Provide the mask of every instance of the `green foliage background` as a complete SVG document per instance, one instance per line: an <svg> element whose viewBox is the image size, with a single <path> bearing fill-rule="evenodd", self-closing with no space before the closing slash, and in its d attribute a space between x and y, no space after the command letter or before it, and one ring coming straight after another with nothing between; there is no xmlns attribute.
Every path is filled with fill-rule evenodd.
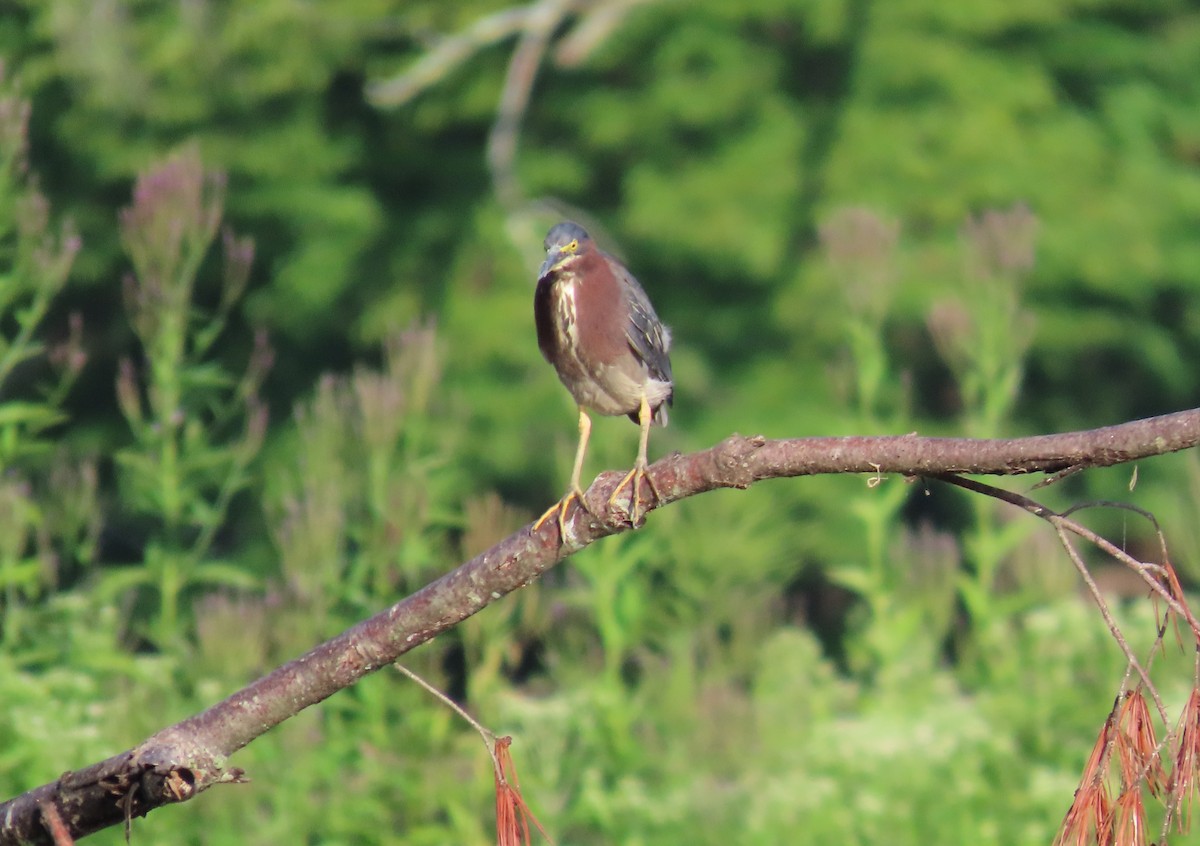
<svg viewBox="0 0 1200 846"><path fill-rule="evenodd" d="M0 231L0 425L0 795L9 796L126 747L391 602L526 522L562 492L576 435L569 399L537 352L530 303L543 232L560 217L577 217L631 266L674 331L677 392L671 428L653 434L652 453L705 448L734 431L780 436L895 433L1013 435L1099 426L1200 404L1200 107L1200 8L1183 0L891 0L634 3L614 32L578 62L549 51L526 114L515 172L530 203L500 203L484 155L514 39L486 45L401 106L370 98L439 42L506 8L497 2L229 0L222 3L16 1L0 12L6 103L31 103L29 125L0 108L5 180ZM525 797L558 843L1049 843L1124 672L1123 662L1046 528L994 506L902 479L812 478L706 495L654 514L645 530L603 543L417 652L407 664L448 691L513 745ZM491 762L462 723L407 680L385 671L276 730L236 757L255 781L139 821L135 836L184 843L490 843ZM172 277L187 296L156 325L129 303L153 294L128 209L135 178L169 158L225 174L196 203L197 264ZM1183 454L1124 468L1081 474L1043 493L1050 504L1118 498L1152 510L1166 528L1176 567L1195 577L1200 464ZM597 420L588 471L629 465L636 432L623 420ZM1141 520L1097 511L1092 524L1148 557L1156 540ZM213 207L256 251L246 278L200 213ZM1192 679L1188 657L1169 653L1158 666L1169 703L1180 704ZM1154 617L1137 591L1119 614L1145 649Z"/></svg>

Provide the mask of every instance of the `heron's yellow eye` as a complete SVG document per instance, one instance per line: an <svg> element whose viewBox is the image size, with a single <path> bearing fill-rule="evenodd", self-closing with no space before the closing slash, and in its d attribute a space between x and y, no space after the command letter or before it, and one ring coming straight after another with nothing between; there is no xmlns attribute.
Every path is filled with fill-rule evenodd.
<svg viewBox="0 0 1200 846"><path fill-rule="evenodd" d="M563 252L574 253L578 248L578 239L574 239L563 247Z"/></svg>

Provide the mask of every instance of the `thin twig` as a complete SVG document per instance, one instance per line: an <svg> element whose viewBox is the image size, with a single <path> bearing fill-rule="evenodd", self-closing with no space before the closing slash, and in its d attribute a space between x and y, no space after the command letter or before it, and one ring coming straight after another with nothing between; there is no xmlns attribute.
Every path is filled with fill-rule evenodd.
<svg viewBox="0 0 1200 846"><path fill-rule="evenodd" d="M1157 593L1173 611L1188 622L1196 638L1200 639L1200 624L1187 606L1179 601L1163 585L1161 581L1151 570L1161 570L1161 566L1139 561L1103 537L1072 520L1023 495L952 474L934 474L933 478L1008 502L1052 523L1059 522L1072 533L1088 541L1139 574L1153 592Z"/></svg>
<svg viewBox="0 0 1200 846"><path fill-rule="evenodd" d="M1079 511L1097 508L1110 508L1120 510L1129 511L1142 517L1153 526L1159 543L1160 556L1164 562L1169 560L1167 544L1165 535L1157 519L1153 513L1131 503L1106 500L1096 500L1073 505L1060 512L1061 516L1068 517Z"/></svg>
<svg viewBox="0 0 1200 846"><path fill-rule="evenodd" d="M451 709L478 732L492 760L497 778L504 780L504 774L494 748L497 739L496 735L473 718L469 713L436 687L408 668L397 662L392 665L395 669L409 678L434 696Z"/></svg>
<svg viewBox="0 0 1200 846"><path fill-rule="evenodd" d="M1088 468L1086 464L1078 464L1063 469L1042 479L1033 486L1033 490L1039 489L1053 485L1067 478L1075 475Z"/></svg>
<svg viewBox="0 0 1200 846"><path fill-rule="evenodd" d="M1123 634L1089 569L1068 537L1066 526L1060 520L1053 519L1049 520L1065 550L1086 584L1112 636L1125 656L1129 665L1137 673L1145 687L1150 692L1165 726L1169 721L1168 714L1159 694L1148 673L1136 656Z"/></svg>

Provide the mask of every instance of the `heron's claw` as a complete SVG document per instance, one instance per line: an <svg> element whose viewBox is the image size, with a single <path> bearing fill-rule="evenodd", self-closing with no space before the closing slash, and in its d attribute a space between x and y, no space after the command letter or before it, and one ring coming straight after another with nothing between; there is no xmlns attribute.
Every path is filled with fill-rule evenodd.
<svg viewBox="0 0 1200 846"><path fill-rule="evenodd" d="M636 528L641 526L644 522L644 512L640 509L644 501L641 496L641 481L645 481L653 496L653 503L657 504L662 499L652 479L648 474L645 466L636 464L615 488L609 498L608 503L610 508L614 505L621 491L626 486L630 487L628 512L631 525Z"/></svg>
<svg viewBox="0 0 1200 846"><path fill-rule="evenodd" d="M588 503L582 490L577 489L568 492L562 499L553 505L538 518L533 527L533 531L537 532L552 515L556 515L561 539L566 539L566 522L571 501L576 501L591 517L599 519Z"/></svg>

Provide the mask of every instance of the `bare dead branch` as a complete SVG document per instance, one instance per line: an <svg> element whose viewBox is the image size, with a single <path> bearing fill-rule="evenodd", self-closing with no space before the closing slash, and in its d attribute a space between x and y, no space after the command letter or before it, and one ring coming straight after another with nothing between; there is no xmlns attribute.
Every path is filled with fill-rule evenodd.
<svg viewBox="0 0 1200 846"><path fill-rule="evenodd" d="M577 23L559 42L555 61L564 68L578 65L620 26L633 8L658 0L535 0L480 18L459 33L443 38L409 68L392 78L367 85L366 96L377 108L399 108L439 82L478 53L513 36L519 36L509 64L487 145L487 161L497 199L510 214L519 214L525 200L516 172L516 160L521 130L536 79L552 40L567 20L577 16Z"/></svg>
<svg viewBox="0 0 1200 846"><path fill-rule="evenodd" d="M603 521L593 519L582 509L572 510L561 542L555 521L548 521L536 535L528 526L388 609L364 621L195 716L160 731L135 748L55 780L0 805L0 846L54 843L43 820L42 803L53 803L74 839L159 807L187 800L215 784L244 781L243 772L227 766L227 757L276 725L382 667L515 590L527 586L566 557L604 537L629 530L628 517L618 506L604 507L623 474L606 471L593 482L587 497ZM1057 471L1072 466L1108 466L1185 449L1200 443L1200 413L1198 409L1087 431L1008 440L929 438L919 436L815 438L780 440L734 435L709 450L661 459L648 471L661 498L654 508L718 488L744 488L765 479L836 473L896 474L937 477L955 473L1002 475ZM1200 624L1166 591L1163 598L1197 630ZM1102 538L1080 534L1120 558L1123 552Z"/></svg>
<svg viewBox="0 0 1200 846"><path fill-rule="evenodd" d="M592 4L571 31L560 39L554 57L557 64L565 68L573 68L583 63L597 47L610 37L633 9L658 0L609 0Z"/></svg>
<svg viewBox="0 0 1200 846"><path fill-rule="evenodd" d="M515 167L520 131L532 92L533 85L551 37L575 4L575 0L544 0L528 7L522 36L510 61L496 118L488 138L487 159L497 197L506 209L513 210L519 206L523 198Z"/></svg>
<svg viewBox="0 0 1200 846"><path fill-rule="evenodd" d="M442 39L406 71L390 79L374 83L367 87L367 99L378 107L398 107L410 101L425 90L435 85L481 50L520 32L527 26L532 6L516 6L481 18L460 33Z"/></svg>

